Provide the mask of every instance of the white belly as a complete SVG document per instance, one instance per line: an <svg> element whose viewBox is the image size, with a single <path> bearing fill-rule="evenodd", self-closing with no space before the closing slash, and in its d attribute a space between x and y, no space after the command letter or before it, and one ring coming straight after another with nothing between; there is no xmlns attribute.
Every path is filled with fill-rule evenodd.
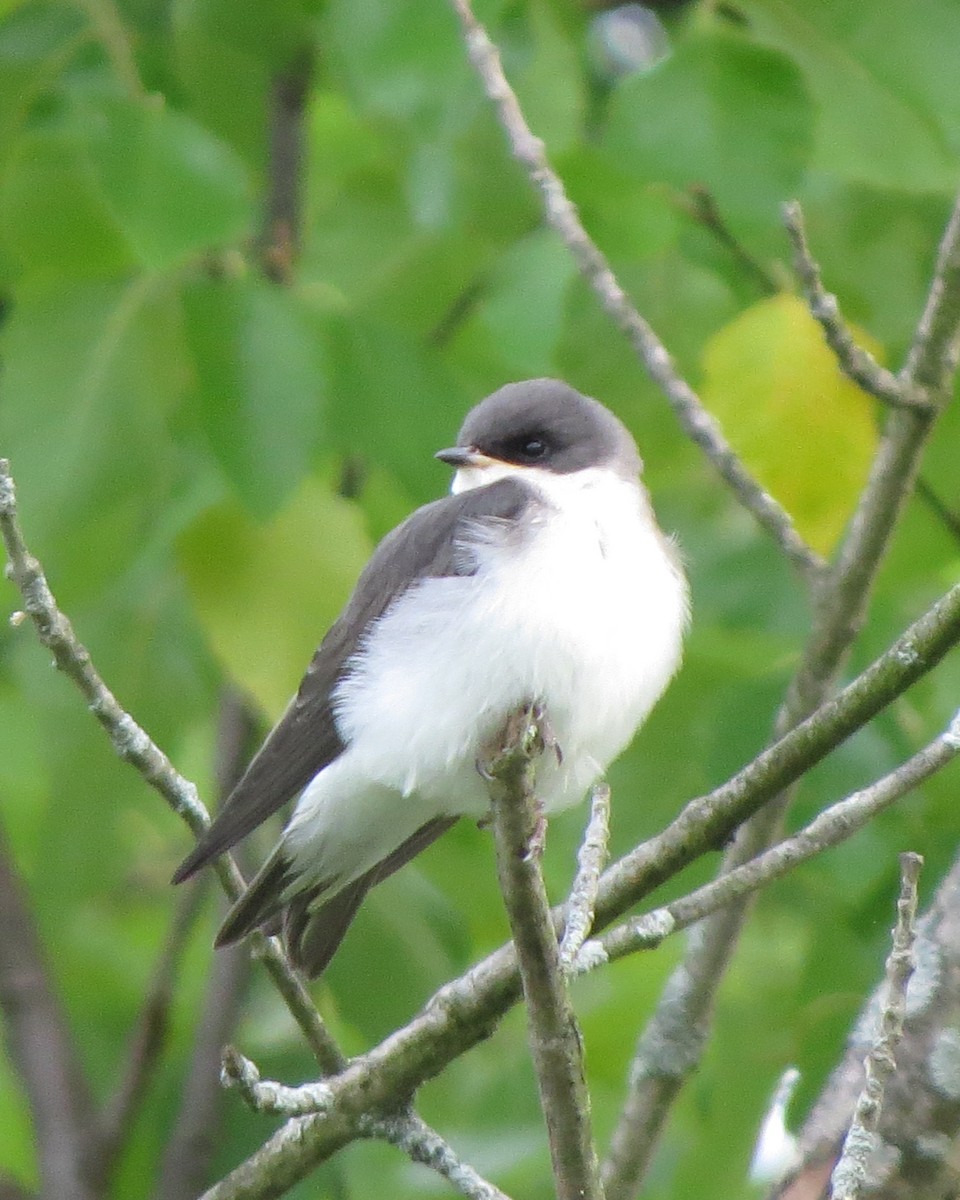
<svg viewBox="0 0 960 1200"><path fill-rule="evenodd" d="M642 491L603 472L571 476L542 475L552 507L526 537L487 536L476 549L477 574L426 580L396 603L374 631L337 694L338 720L353 773L400 793L413 810L481 815L489 805L486 790L474 767L479 749L518 705L530 700L542 702L562 752L562 763L546 755L538 768L538 789L547 810L574 804L628 742L678 666L687 605L685 580L649 514Z"/></svg>

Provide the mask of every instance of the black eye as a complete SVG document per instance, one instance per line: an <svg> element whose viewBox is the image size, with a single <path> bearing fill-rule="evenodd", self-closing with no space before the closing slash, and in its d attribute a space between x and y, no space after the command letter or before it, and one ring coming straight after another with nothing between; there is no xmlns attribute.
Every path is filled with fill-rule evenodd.
<svg viewBox="0 0 960 1200"><path fill-rule="evenodd" d="M534 461L543 457L547 451L547 444L542 438L530 437L522 440L518 445L519 456L525 460L530 461Z"/></svg>

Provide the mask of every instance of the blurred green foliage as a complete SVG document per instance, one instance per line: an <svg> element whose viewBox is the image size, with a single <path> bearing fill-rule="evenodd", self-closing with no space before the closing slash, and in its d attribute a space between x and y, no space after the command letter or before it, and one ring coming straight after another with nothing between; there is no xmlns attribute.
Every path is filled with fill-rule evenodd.
<svg viewBox="0 0 960 1200"><path fill-rule="evenodd" d="M797 580L695 452L550 233L467 64L454 16L443 0L95 0L5 0L0 5L0 448L16 470L24 528L60 599L117 695L210 799L218 694L229 677L275 717L377 537L448 482L431 451L450 442L467 407L509 378L556 373L613 407L636 433L663 524L678 533L692 577L695 617L683 674L612 775L616 852L658 829L691 796L720 782L762 746L810 620ZM847 519L875 419L840 381L787 294L770 300L740 259L692 215L686 188L707 187L734 237L790 288L778 202L799 197L829 285L894 368L908 347L959 171L960 117L955 58L960 10L951 0L745 0L687 5L672 21L670 56L650 73L601 79L587 57L589 6L568 0L488 0L480 5L531 121L624 284L695 384L704 384L735 443L760 445L770 484L820 544L830 545ZM111 753L81 704L22 627L0 632L0 807L85 1064L101 1096L108 1092L173 913L168 877L190 840L180 824ZM899 849L923 851L929 891L956 845L955 775L936 779L857 838L765 894L720 998L711 1052L680 1103L645 1194L658 1200L741 1197L753 1138L774 1079L789 1062L804 1070L801 1104L815 1094L884 955ZM488 834L464 825L373 896L316 994L347 1050L359 1051L400 1023L443 981L505 938ZM421 1109L481 1171L528 1198L552 1195L520 1013L421 1094ZM577 984L600 1138L610 1132L634 1039L681 947L672 944ZM306 103L302 251L289 287L265 279L257 254L268 182L271 84L311 47L317 60ZM957 657L809 777L794 820L892 766L941 727L960 691ZM212 902L185 960L164 1067L151 1083L115 1188L118 1198L147 1195L171 1123L211 957ZM960 546L928 508L911 504L852 665L866 661L957 574ZM357 1145L296 1194L410 1197L443 1191L438 1181L384 1147ZM239 1038L267 1075L299 1080L311 1064L276 996L257 978ZM0 1171L31 1183L36 1169L24 1096L0 1054ZM959 416L953 409L932 444L926 478L956 511ZM228 1096L219 1170L250 1152L272 1127ZM553 896L563 895L581 822L575 812L553 823L546 869ZM675 888L706 878L714 864L702 863Z"/></svg>

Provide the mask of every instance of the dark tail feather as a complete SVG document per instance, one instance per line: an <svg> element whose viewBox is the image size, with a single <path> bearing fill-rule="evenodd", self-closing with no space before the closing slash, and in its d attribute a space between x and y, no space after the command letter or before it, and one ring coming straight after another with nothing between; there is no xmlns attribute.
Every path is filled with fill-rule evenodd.
<svg viewBox="0 0 960 1200"><path fill-rule="evenodd" d="M333 897L316 907L317 888L302 893L291 902L284 915L283 938L292 962L310 978L318 977L329 963L344 937L364 897L375 882L370 871L345 887Z"/></svg>
<svg viewBox="0 0 960 1200"><path fill-rule="evenodd" d="M330 884L321 882L305 888L285 905L280 898L294 880L291 865L279 846L229 912L216 938L216 946L222 946L234 942L258 927L266 927L270 933L276 932L278 915L284 907L282 926L284 940L292 962L311 978L319 976L335 953L367 892L403 866L456 823L457 817L438 817L426 823L379 863L326 899L322 899Z"/></svg>
<svg viewBox="0 0 960 1200"><path fill-rule="evenodd" d="M456 823L457 817L438 817L426 823L383 860L328 899L318 904L322 889L314 888L299 895L289 904L284 920L284 939L292 961L311 978L318 976L326 967L339 946L363 899L371 888L392 875Z"/></svg>
<svg viewBox="0 0 960 1200"><path fill-rule="evenodd" d="M247 935L256 928L268 925L276 919L283 906L281 896L293 879L290 863L278 847L230 909L215 939L215 947L228 945Z"/></svg>

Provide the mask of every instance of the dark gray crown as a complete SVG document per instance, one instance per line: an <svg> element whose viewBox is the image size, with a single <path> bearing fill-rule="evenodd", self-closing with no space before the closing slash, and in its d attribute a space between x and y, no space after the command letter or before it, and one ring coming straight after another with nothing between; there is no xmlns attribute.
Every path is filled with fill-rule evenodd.
<svg viewBox="0 0 960 1200"><path fill-rule="evenodd" d="M636 478L642 465L634 440L623 424L604 406L561 381L544 378L508 384L486 398L467 415L458 437L458 446L472 448L502 461L539 467L563 474L595 466L608 466L625 478Z"/></svg>

